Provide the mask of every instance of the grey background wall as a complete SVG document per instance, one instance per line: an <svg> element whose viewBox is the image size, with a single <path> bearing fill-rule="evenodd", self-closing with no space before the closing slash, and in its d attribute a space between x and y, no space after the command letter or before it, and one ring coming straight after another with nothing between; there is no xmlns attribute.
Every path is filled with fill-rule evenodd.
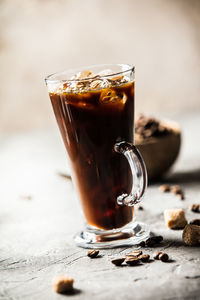
<svg viewBox="0 0 200 300"><path fill-rule="evenodd" d="M136 92L137 112L166 116L172 116L190 111L200 111L200 0L194 0L98 0L61 0L57 1L49 0L42 1L36 0L0 0L0 64L1 68L0 77L0 131L5 133L56 126L43 78L50 73L68 68L82 66L89 64L125 62L136 64Z"/></svg>

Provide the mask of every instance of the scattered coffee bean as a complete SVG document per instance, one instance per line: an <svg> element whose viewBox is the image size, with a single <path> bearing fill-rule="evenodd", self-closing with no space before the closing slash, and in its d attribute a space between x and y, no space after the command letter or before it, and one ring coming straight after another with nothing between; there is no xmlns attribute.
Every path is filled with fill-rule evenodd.
<svg viewBox="0 0 200 300"><path fill-rule="evenodd" d="M151 247L155 246L156 243L155 242L153 239L149 238L145 243L145 244L147 247Z"/></svg>
<svg viewBox="0 0 200 300"><path fill-rule="evenodd" d="M193 219L195 220L190 221L191 226L192 225L196 225L200 226L200 219Z"/></svg>
<svg viewBox="0 0 200 300"><path fill-rule="evenodd" d="M185 198L184 194L183 193L179 193L181 194L178 194L178 197L182 200L186 199Z"/></svg>
<svg viewBox="0 0 200 300"><path fill-rule="evenodd" d="M139 243L140 248L141 247L145 247L145 241L143 241Z"/></svg>
<svg viewBox="0 0 200 300"><path fill-rule="evenodd" d="M148 254L142 254L144 255L140 255L138 258L143 262L148 262L150 258L150 255Z"/></svg>
<svg viewBox="0 0 200 300"><path fill-rule="evenodd" d="M170 192L176 194L174 195L178 195L178 197L182 200L184 200L185 199L183 190L181 188L179 185L175 185L171 186L167 184L164 184L160 186L159 189L163 192Z"/></svg>
<svg viewBox="0 0 200 300"><path fill-rule="evenodd" d="M163 240L163 236L157 236L153 237L156 243L161 243Z"/></svg>
<svg viewBox="0 0 200 300"><path fill-rule="evenodd" d="M189 207L191 211L195 212L200 213L200 204L193 204Z"/></svg>
<svg viewBox="0 0 200 300"><path fill-rule="evenodd" d="M180 194L182 194L183 193L179 185L174 185L170 187L170 192L171 192L177 195Z"/></svg>
<svg viewBox="0 0 200 300"><path fill-rule="evenodd" d="M157 244L161 243L163 239L163 237L161 236L155 236L148 238L146 242L145 241L146 246L151 247L155 246Z"/></svg>
<svg viewBox="0 0 200 300"><path fill-rule="evenodd" d="M115 258L110 261L114 264L114 265L119 266L124 262L125 258L123 257L119 257L121 258Z"/></svg>
<svg viewBox="0 0 200 300"><path fill-rule="evenodd" d="M73 291L73 287L74 279L71 278L67 276L60 276L56 277L53 281L53 283L54 291L58 293L69 293Z"/></svg>
<svg viewBox="0 0 200 300"><path fill-rule="evenodd" d="M127 263L125 264L132 265L130 266L136 265L140 262L139 258L135 256L136 257L133 256L131 257L127 257L125 261Z"/></svg>
<svg viewBox="0 0 200 300"><path fill-rule="evenodd" d="M98 256L99 252L99 250L89 250L87 254L88 257L92 258L96 258Z"/></svg>
<svg viewBox="0 0 200 300"><path fill-rule="evenodd" d="M154 259L159 260L159 255L163 252L158 251L154 253L153 256Z"/></svg>
<svg viewBox="0 0 200 300"><path fill-rule="evenodd" d="M136 208L139 210L144 210L143 206L140 205Z"/></svg>
<svg viewBox="0 0 200 300"><path fill-rule="evenodd" d="M160 261L161 260L163 262L167 262L169 258L169 257L167 253L163 253L161 252L158 257Z"/></svg>
<svg viewBox="0 0 200 300"><path fill-rule="evenodd" d="M136 256L137 257L143 254L144 253L140 250L135 250L131 252L126 255L127 256Z"/></svg>
<svg viewBox="0 0 200 300"><path fill-rule="evenodd" d="M164 192L169 192L170 190L170 186L168 184L164 184L160 186L159 188L162 192L166 193Z"/></svg>

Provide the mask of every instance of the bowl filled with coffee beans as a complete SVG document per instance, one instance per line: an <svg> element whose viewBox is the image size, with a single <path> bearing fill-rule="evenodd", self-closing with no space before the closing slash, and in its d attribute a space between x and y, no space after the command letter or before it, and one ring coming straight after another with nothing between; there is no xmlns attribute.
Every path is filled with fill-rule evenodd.
<svg viewBox="0 0 200 300"><path fill-rule="evenodd" d="M179 126L176 122L169 120L159 120L155 118L151 117L147 117L143 115L139 115L135 123L135 144L142 156L145 162L147 170L149 180L154 181L161 178L172 166L176 160L178 156L180 150L181 142L181 131Z"/></svg>

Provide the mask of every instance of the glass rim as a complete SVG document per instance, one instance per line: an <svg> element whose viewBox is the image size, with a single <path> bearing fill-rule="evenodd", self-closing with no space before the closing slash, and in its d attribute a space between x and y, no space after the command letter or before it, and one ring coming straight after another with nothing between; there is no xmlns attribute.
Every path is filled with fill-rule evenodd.
<svg viewBox="0 0 200 300"><path fill-rule="evenodd" d="M121 75L126 73L129 72L134 72L136 67L130 64L98 64L96 65L91 65L78 68L80 69L79 73L82 70L87 70L91 68L92 70L92 68L104 66L108 68L109 67L113 66L128 67L126 68L128 69L117 72L112 72L111 74L103 75L98 75L98 78L108 78ZM71 69L53 73L45 77L45 82L48 83L68 82L80 82L97 79L97 75L92 76L92 77L80 79L54 79L53 77L59 76L65 73L73 72L74 71L79 69L77 68L71 68Z"/></svg>

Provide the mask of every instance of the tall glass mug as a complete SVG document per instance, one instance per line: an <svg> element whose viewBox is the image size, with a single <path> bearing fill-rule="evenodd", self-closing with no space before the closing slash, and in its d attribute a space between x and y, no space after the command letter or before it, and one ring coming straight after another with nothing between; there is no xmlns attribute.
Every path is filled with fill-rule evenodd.
<svg viewBox="0 0 200 300"><path fill-rule="evenodd" d="M84 230L75 236L75 241L78 246L89 248L110 248L118 246L138 244L149 236L149 231L146 225L135 221L134 214L134 205L139 202L145 191L147 183L147 177L145 165L141 156L133 144L134 140L134 67L129 65L119 64L115 65L100 65L66 71L48 76L46 82L55 115L70 161L72 179L81 202L86 222Z"/></svg>

